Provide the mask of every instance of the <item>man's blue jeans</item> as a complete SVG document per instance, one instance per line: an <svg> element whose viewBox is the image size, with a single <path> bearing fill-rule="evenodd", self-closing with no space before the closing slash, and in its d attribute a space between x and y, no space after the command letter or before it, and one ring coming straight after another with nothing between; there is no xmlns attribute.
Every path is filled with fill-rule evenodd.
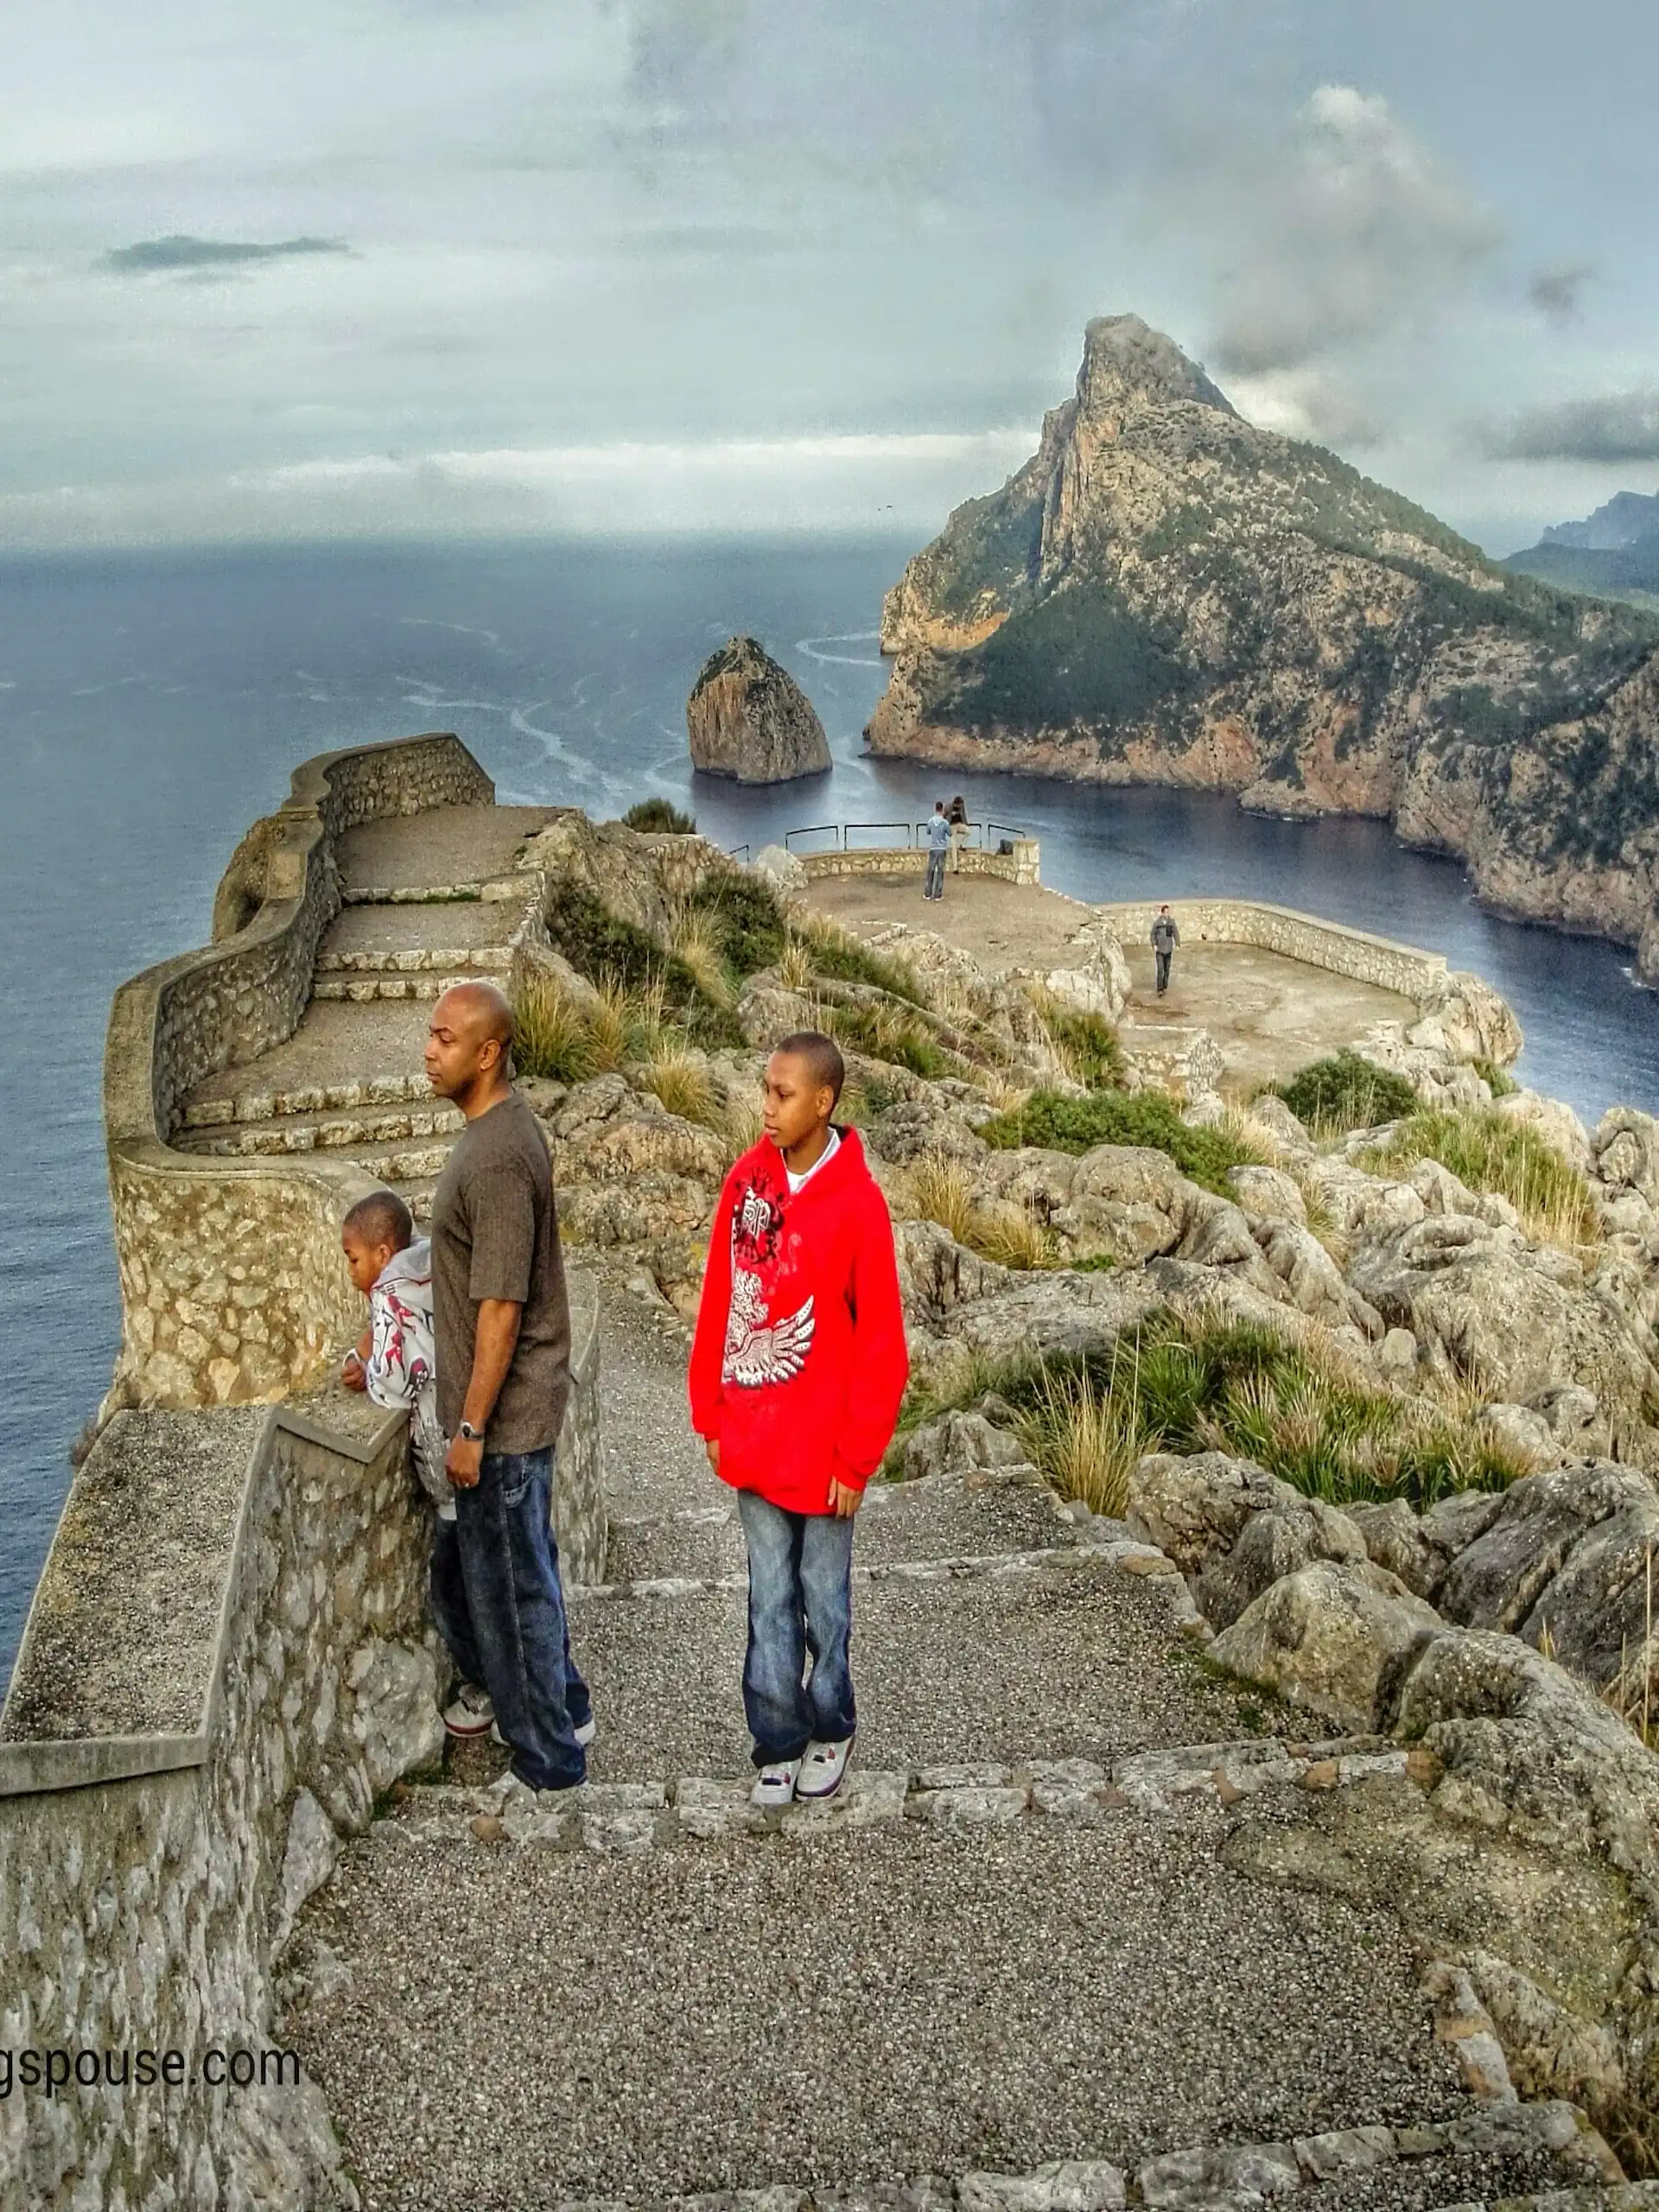
<svg viewBox="0 0 1659 2212"><path fill-rule="evenodd" d="M437 1521L430 1580L433 1611L450 1655L464 1679L484 1685L493 1700L497 1725L512 1749L512 1770L536 1789L569 1787L585 1779L586 1757L573 1732L591 1716L590 1694L570 1655L556 1538L550 1525L551 1451L523 1454L486 1454L475 1488L456 1490L456 1521Z"/></svg>
<svg viewBox="0 0 1659 2212"><path fill-rule="evenodd" d="M937 899L943 896L944 870L946 855L945 849L930 848L927 853L924 896Z"/></svg>
<svg viewBox="0 0 1659 2212"><path fill-rule="evenodd" d="M855 1707L850 1672L852 1517L788 1512L747 1490L737 1492L749 1559L748 1643L744 1672L744 1700L756 1766L801 1757L811 1740L840 1742L855 1732Z"/></svg>

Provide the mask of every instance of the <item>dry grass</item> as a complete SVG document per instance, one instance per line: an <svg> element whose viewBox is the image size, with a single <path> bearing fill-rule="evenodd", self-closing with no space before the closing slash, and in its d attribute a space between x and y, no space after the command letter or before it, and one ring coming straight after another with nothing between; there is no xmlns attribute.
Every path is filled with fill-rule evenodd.
<svg viewBox="0 0 1659 2212"><path fill-rule="evenodd" d="M804 993L810 990L815 977L810 944L801 938L791 935L778 963L778 972L780 982L789 990Z"/></svg>
<svg viewBox="0 0 1659 2212"><path fill-rule="evenodd" d="M1659 1729L1659 1715L1655 1714L1653 1694L1655 1571L1653 1549L1649 1546L1645 1555L1645 1592L1643 1631L1641 1644L1633 1655L1626 1646L1623 1647L1619 1672L1600 1692L1603 1700L1629 1725L1649 1750L1659 1749L1656 1731Z"/></svg>
<svg viewBox="0 0 1659 2212"><path fill-rule="evenodd" d="M912 1196L920 1217L936 1222L958 1243L965 1243L974 1210L974 1188L971 1176L963 1162L938 1154L926 1156L916 1163L911 1173Z"/></svg>
<svg viewBox="0 0 1659 2212"><path fill-rule="evenodd" d="M588 1020L554 980L535 974L527 979L513 1000L514 1040L513 1060L516 1071L523 1077L550 1078L568 1083L579 1081L594 1071Z"/></svg>
<svg viewBox="0 0 1659 2212"><path fill-rule="evenodd" d="M965 1241L986 1259L1019 1272L1054 1267L1058 1257L1056 1241L1052 1232L1028 1205L1002 1204L976 1209L970 1217Z"/></svg>
<svg viewBox="0 0 1659 2212"><path fill-rule="evenodd" d="M667 1110L681 1118L716 1128L724 1128L724 1118L709 1074L700 1058L681 1044L664 1042L647 1063L641 1079L644 1088L656 1096Z"/></svg>
<svg viewBox="0 0 1659 2212"><path fill-rule="evenodd" d="M634 1003L627 989L613 974L606 974L596 985L596 997L589 1011L588 1023L590 1062L595 1073L619 1072L628 1061L634 1021Z"/></svg>
<svg viewBox="0 0 1659 2212"><path fill-rule="evenodd" d="M1093 1512L1120 1519L1127 1507L1131 1477L1141 1452L1134 1422L1122 1421L1109 1395L1096 1395L1085 1373L1054 1370L1044 1367L1038 1378L1034 1401L1021 1426L1033 1459L1065 1497L1082 1499Z"/></svg>
<svg viewBox="0 0 1659 2212"><path fill-rule="evenodd" d="M740 1096L728 1098L721 1124L732 1160L737 1159L760 1141L763 1132L762 1108L759 1096Z"/></svg>
<svg viewBox="0 0 1659 2212"><path fill-rule="evenodd" d="M684 964L700 991L715 1006L727 1009L734 1003L734 995L725 958L721 933L715 917L705 908L681 908L673 917L666 942Z"/></svg>

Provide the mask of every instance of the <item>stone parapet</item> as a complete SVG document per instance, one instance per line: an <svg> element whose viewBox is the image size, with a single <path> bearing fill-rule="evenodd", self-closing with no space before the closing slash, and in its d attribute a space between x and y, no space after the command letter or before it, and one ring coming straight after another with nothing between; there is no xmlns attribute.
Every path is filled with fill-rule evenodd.
<svg viewBox="0 0 1659 2212"><path fill-rule="evenodd" d="M1184 899L1167 902L1185 944L1238 944L1273 952L1421 1002L1444 982L1448 972L1446 957L1266 902L1225 899ZM1144 944L1162 902L1137 901L1091 905L1089 911L1100 916L1125 944Z"/></svg>
<svg viewBox="0 0 1659 2212"><path fill-rule="evenodd" d="M213 944L144 971L116 994L105 1054L105 1119L124 1329L109 1409L125 1405L182 1406L272 1401L315 1376L327 1347L357 1326L357 1307L335 1251L340 1214L370 1185L346 1165L308 1157L302 1161L203 1160L170 1147L186 1095L206 1077L247 1061L293 1033L309 999L319 940L341 905L334 842L348 830L372 818L493 800L491 780L454 735L435 734L321 755L296 769L285 806L253 825L233 856L215 899Z"/></svg>
<svg viewBox="0 0 1659 2212"><path fill-rule="evenodd" d="M298 1907L332 1872L344 1837L363 1833L392 1781L436 1761L443 1741L437 1703L448 1670L425 1615L432 1516L408 1468L407 1420L333 1385L272 1409L124 1413L111 1422L77 1476L33 1604L0 1731L0 2045L9 2050L181 2053L180 2080L0 2097L0 2212L58 2203L167 2203L210 2212L228 2202L347 2203L331 2126L318 2092L274 2056L250 2083L204 2081L209 2053L269 2054L278 2043L274 1978ZM572 1276L573 1390L560 1445L554 1516L570 1581L598 1580L605 1563L596 1286Z"/></svg>
<svg viewBox="0 0 1659 2212"><path fill-rule="evenodd" d="M810 880L850 876L924 874L927 858L925 849L914 846L861 849L792 855L799 860ZM1040 885L1040 844L1035 838L1012 839L1008 854L966 847L957 855L956 871L1032 887Z"/></svg>

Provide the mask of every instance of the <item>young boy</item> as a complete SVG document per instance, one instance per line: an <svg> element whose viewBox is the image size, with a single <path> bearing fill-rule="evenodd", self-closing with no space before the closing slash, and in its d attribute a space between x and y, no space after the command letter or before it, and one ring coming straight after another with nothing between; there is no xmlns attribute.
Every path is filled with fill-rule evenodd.
<svg viewBox="0 0 1659 2212"><path fill-rule="evenodd" d="M763 1139L735 1163L726 1181L714 1224L690 1370L691 1417L716 1473L736 1490L749 1555L748 1643L742 1688L758 1774L750 1802L765 1811L835 1795L845 1773L856 1725L849 1659L853 1518L893 1433L909 1371L891 1221L855 1131L830 1122L845 1077L842 1055L830 1038L810 1031L785 1038L766 1064Z"/></svg>
<svg viewBox="0 0 1659 2212"><path fill-rule="evenodd" d="M370 1300L370 1325L344 1362L341 1378L349 1388L366 1392L378 1405L410 1409L411 1455L418 1480L442 1520L455 1519L454 1492L445 1471L446 1443L438 1421L429 1239L413 1240L413 1222L406 1206L395 1192L380 1189L351 1207L342 1224L341 1243L354 1286Z"/></svg>

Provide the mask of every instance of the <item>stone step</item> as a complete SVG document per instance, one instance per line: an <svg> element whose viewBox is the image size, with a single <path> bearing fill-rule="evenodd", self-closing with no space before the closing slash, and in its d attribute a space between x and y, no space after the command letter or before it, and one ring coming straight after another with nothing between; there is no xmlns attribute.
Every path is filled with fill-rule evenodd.
<svg viewBox="0 0 1659 2212"><path fill-rule="evenodd" d="M868 1489L858 1522L857 1550L864 1562L1029 1551L1075 1541L1078 1519L1038 1477L1028 1469L932 1476L908 1482L874 1482ZM721 1577L746 1573L746 1550L736 1504L729 1503L654 1517L611 1519L608 1579L620 1582L669 1576Z"/></svg>
<svg viewBox="0 0 1659 2212"><path fill-rule="evenodd" d="M941 1828L1001 1827L1023 1819L1090 1824L1186 1812L1199 1805L1230 1807L1277 1789L1321 1794L1385 1777L1406 1780L1411 1773L1408 1752L1380 1738L1340 1738L1318 1744L1256 1737L1239 1741L1134 1753L1113 1761L1027 1759L1006 1765L978 1760L877 1770L854 1764L837 1797L824 1804L795 1803L781 1813L761 1813L748 1803L753 1775L689 1777L669 1782L594 1783L569 1793L501 1792L493 1785L424 1784L394 1789L387 1833L404 1843L438 1841L629 1853L740 1834L805 1840L831 1834L867 1834L893 1821L911 1820Z"/></svg>
<svg viewBox="0 0 1659 2212"><path fill-rule="evenodd" d="M1240 1712L1261 1705L1229 1680L1205 1673L1183 1637L1192 1610L1184 1585L1160 1554L1127 1545L1059 1548L1042 1554L993 1556L971 1567L894 1560L865 1569L855 1593L854 1656L862 1765L886 1769L963 1759L1115 1758L1139 1750L1230 1739L1250 1732ZM628 1586L636 1596L572 1594L569 1612L575 1656L592 1685L601 1731L590 1768L596 1781L650 1781L667 1773L742 1773L748 1759L740 1688L747 1633L747 1601L741 1577L726 1583L673 1582Z"/></svg>
<svg viewBox="0 0 1659 2212"><path fill-rule="evenodd" d="M628 1813L588 1792L612 1845L563 1851L378 1821L307 1909L289 1965L284 2034L326 2095L367 2201L376 2205L645 2203L702 2192L769 2189L753 2212L1100 2212L1128 2198L1173 2212L1210 2212L1306 2190L1306 2207L1421 2208L1613 2178L1617 2170L1569 2106L1474 2105L1392 1916L1253 1874L1229 1855L1236 1829L1313 1804L1291 1789L1228 1808L1211 1792L1166 1810L1103 1809L1099 1817L887 1818L857 1827L814 1815L774 1839L719 1828L669 1850L627 1837ZM465 2102L432 2095L432 2082L488 2067L488 2094Z"/></svg>
<svg viewBox="0 0 1659 2212"><path fill-rule="evenodd" d="M448 1160L452 1141L426 1146L371 1150L342 1155L353 1159L364 1173L379 1183L404 1192L408 1185L435 1182Z"/></svg>
<svg viewBox="0 0 1659 2212"><path fill-rule="evenodd" d="M455 985L469 979L465 972L453 971L400 974L380 972L346 975L318 973L314 980L312 995L315 1001L344 1001L360 1006L379 1001L434 1001Z"/></svg>
<svg viewBox="0 0 1659 2212"><path fill-rule="evenodd" d="M348 907L388 906L433 906L480 902L486 887L482 879L471 881L425 885L345 886L341 891L342 906Z"/></svg>
<svg viewBox="0 0 1659 2212"><path fill-rule="evenodd" d="M322 950L317 956L315 970L318 977L342 975L411 975L431 971L505 974L512 966L512 950L503 944L454 947L385 949L360 952Z"/></svg>
<svg viewBox="0 0 1659 2212"><path fill-rule="evenodd" d="M431 1087L423 1071L360 1079L308 1084L288 1089L226 1090L196 1099L186 1108L180 1126L185 1129L212 1128L285 1117L408 1103L431 1103Z"/></svg>
<svg viewBox="0 0 1659 2212"><path fill-rule="evenodd" d="M191 1128L181 1138L182 1149L218 1157L277 1156L332 1149L382 1147L438 1136L453 1139L464 1125L458 1110L446 1102L435 1101L427 1085L424 1105L364 1107L334 1113L291 1115L276 1118Z"/></svg>

